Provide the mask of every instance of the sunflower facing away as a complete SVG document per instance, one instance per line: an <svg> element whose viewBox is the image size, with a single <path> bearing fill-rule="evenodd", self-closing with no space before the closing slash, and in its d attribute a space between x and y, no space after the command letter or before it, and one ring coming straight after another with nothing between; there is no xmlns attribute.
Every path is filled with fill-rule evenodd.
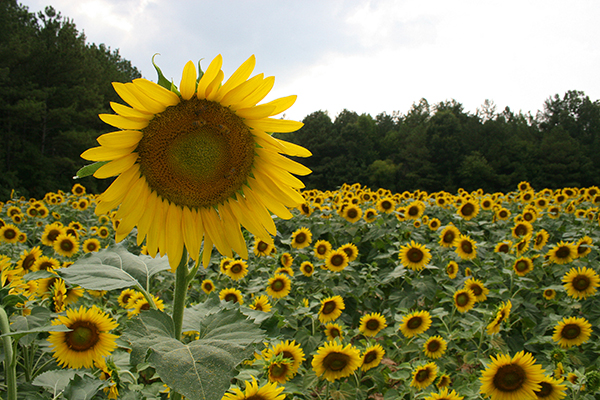
<svg viewBox="0 0 600 400"><path fill-rule="evenodd" d="M330 382L334 382L335 380L349 376L357 369L361 366L362 360L359 350L349 344L345 346L334 341L326 343L318 349L317 354L313 357L312 366L317 376L322 376Z"/></svg>
<svg viewBox="0 0 600 400"><path fill-rule="evenodd" d="M480 380L482 384L480 389L480 393L491 397L491 400L499 400L536 399L535 392L541 389L541 383L544 378L544 371L541 366L535 363L536 361L531 354L520 351L511 358L508 354L500 354L495 358L490 355L491 363L482 373Z"/></svg>
<svg viewBox="0 0 600 400"><path fill-rule="evenodd" d="M416 311L403 317L400 327L400 329L404 336L409 338L424 332L431 326L432 320L430 315L428 311L421 310L423 311Z"/></svg>
<svg viewBox="0 0 600 400"><path fill-rule="evenodd" d="M89 368L93 366L95 360L99 360L112 352L116 347L115 339L119 337L108 332L118 327L115 320L95 306L89 309L82 306L78 309L68 309L65 316L60 316L52 321L52 325L63 325L72 330L67 332L50 332L48 339L50 346L54 351L54 356L60 366L71 368Z"/></svg>
<svg viewBox="0 0 600 400"><path fill-rule="evenodd" d="M97 198L96 214L101 215L119 206L116 217L120 222L116 230L116 240L121 241L137 225L139 245L145 238L150 256L168 254L172 271L176 269L182 257L184 245L194 260L198 260L203 242L203 264L208 265L213 244L224 256L233 257L232 250L245 259L248 253L240 224L260 239L271 243L276 230L271 213L285 219L293 217L289 209L300 205L305 199L295 190L305 187L294 175L307 175L311 170L281 155L308 157L310 152L299 146L273 138L269 132L294 132L302 126L300 122L270 118L288 109L295 102L296 96L289 96L257 106L273 87L274 78L259 74L249 79L255 65L255 57L251 56L223 84L222 57L217 55L199 79L194 63L190 61L185 65L179 89L168 90L145 79L136 79L130 83L112 83L115 90L130 107L111 102L115 114L101 114L100 119L120 130L98 137L99 146L86 151L80 156L87 160L105 162L93 175L98 178L117 177L108 189Z"/></svg>
<svg viewBox="0 0 600 400"><path fill-rule="evenodd" d="M585 299L589 296L594 295L598 286L600 286L600 278L596 272L589 268L585 267L571 268L571 270L566 273L562 279L563 285L568 295L576 299Z"/></svg>
<svg viewBox="0 0 600 400"><path fill-rule="evenodd" d="M557 341L562 348L569 348L573 346L578 346L589 340L592 330L592 326L585 318L577 317L566 317L556 325L552 338L556 343Z"/></svg>

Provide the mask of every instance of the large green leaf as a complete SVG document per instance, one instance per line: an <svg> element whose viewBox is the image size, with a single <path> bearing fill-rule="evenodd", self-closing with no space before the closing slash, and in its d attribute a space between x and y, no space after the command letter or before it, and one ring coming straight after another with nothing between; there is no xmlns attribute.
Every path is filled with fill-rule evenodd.
<svg viewBox="0 0 600 400"><path fill-rule="evenodd" d="M51 318L51 314L49 310L40 306L36 306L31 311L30 315L24 316L18 316L13 319L11 323L12 332L0 336L12 336L15 340L20 341L24 345L30 345L35 339L37 335L26 336L32 333L49 332L69 331L69 329L63 325L49 325L48 322Z"/></svg>
<svg viewBox="0 0 600 400"><path fill-rule="evenodd" d="M130 358L133 365L144 362L148 352L152 346L165 340L169 340L174 338L174 326L173 321L170 316L157 310L149 310L142 313L139 318L133 319L129 322L126 330L121 339L131 342L132 348Z"/></svg>

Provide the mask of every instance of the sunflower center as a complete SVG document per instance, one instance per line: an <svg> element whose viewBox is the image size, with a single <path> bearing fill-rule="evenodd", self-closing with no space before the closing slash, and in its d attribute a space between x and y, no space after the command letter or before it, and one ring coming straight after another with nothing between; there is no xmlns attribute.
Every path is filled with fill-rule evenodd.
<svg viewBox="0 0 600 400"><path fill-rule="evenodd" d="M238 274L242 272L242 267L241 265L236 263L232 267L231 265L230 271L234 274Z"/></svg>
<svg viewBox="0 0 600 400"><path fill-rule="evenodd" d="M275 378L279 378L283 377L287 375L289 369L287 364L286 363L282 363L276 362L278 363L273 363L270 367L270 375Z"/></svg>
<svg viewBox="0 0 600 400"><path fill-rule="evenodd" d="M373 218L375 214L374 212L370 211L369 210L366 214L366 218L369 219Z"/></svg>
<svg viewBox="0 0 600 400"><path fill-rule="evenodd" d="M320 255L325 255L327 251L327 247L324 245L319 245L317 248L317 253Z"/></svg>
<svg viewBox="0 0 600 400"><path fill-rule="evenodd" d="M519 237L524 236L527 232L527 227L523 225L518 225L515 229L515 235Z"/></svg>
<svg viewBox="0 0 600 400"><path fill-rule="evenodd" d="M87 249L90 251L95 251L97 249L97 245L95 243L91 242L87 244Z"/></svg>
<svg viewBox="0 0 600 400"><path fill-rule="evenodd" d="M218 103L194 98L168 108L155 117L143 131L143 136L138 146L140 169L150 188L166 199L178 205L192 208L209 207L223 202L241 188L249 175L254 159L254 141L252 135L242 119L236 116L233 112Z"/></svg>
<svg viewBox="0 0 600 400"><path fill-rule="evenodd" d="M420 249L416 248L412 248L407 252L407 256L410 261L414 263L417 263L423 260L424 255L422 251Z"/></svg>
<svg viewBox="0 0 600 400"><path fill-rule="evenodd" d="M429 352L435 352L441 347L440 342L436 340L432 340L427 344L427 348Z"/></svg>
<svg viewBox="0 0 600 400"><path fill-rule="evenodd" d="M357 210L353 208L348 210L347 215L350 219L356 218L358 214Z"/></svg>
<svg viewBox="0 0 600 400"><path fill-rule="evenodd" d="M322 313L323 314L325 315L333 313L337 308L335 301L328 301L324 303Z"/></svg>
<svg viewBox="0 0 600 400"><path fill-rule="evenodd" d="M443 237L443 242L446 243L453 243L455 239L455 235L453 232L449 231L450 232L445 233Z"/></svg>
<svg viewBox="0 0 600 400"><path fill-rule="evenodd" d="M60 248L64 251L69 252L73 250L74 246L73 242L69 240L63 240L60 244Z"/></svg>
<svg viewBox="0 0 600 400"><path fill-rule="evenodd" d="M579 337L581 333L581 327L576 324L566 324L563 328L561 332L562 337L563 337L570 340L575 339Z"/></svg>
<svg viewBox="0 0 600 400"><path fill-rule="evenodd" d="M470 299L469 295L466 293L461 293L457 295L456 300L456 304L459 306L463 307L465 306L469 303Z"/></svg>
<svg viewBox="0 0 600 400"><path fill-rule="evenodd" d="M4 231L4 237L8 240L14 239L17 235L16 231L13 229L9 228Z"/></svg>
<svg viewBox="0 0 600 400"><path fill-rule="evenodd" d="M299 244L306 242L307 238L306 234L302 232L299 232L295 237L294 241Z"/></svg>
<svg viewBox="0 0 600 400"><path fill-rule="evenodd" d="M224 300L226 301L235 303L238 302L238 297L233 293L229 293L224 296Z"/></svg>
<svg viewBox="0 0 600 400"><path fill-rule="evenodd" d="M312 272L313 270L312 266L310 265L305 265L304 268L304 270L308 273Z"/></svg>
<svg viewBox="0 0 600 400"><path fill-rule="evenodd" d="M349 259L351 259L353 257L354 253L353 249L349 247L346 247L342 249L346 254Z"/></svg>
<svg viewBox="0 0 600 400"><path fill-rule="evenodd" d="M472 244L468 241L463 241L461 244L461 248L464 253L468 254L472 253L473 249L473 248Z"/></svg>
<svg viewBox="0 0 600 400"><path fill-rule="evenodd" d="M47 237L49 241L54 242L58 236L59 236L61 232L58 230L54 230L56 229L52 230L48 233Z"/></svg>
<svg viewBox="0 0 600 400"><path fill-rule="evenodd" d="M534 215L528 212L523 215L524 220L528 221L528 222L532 221L534 217L532 216Z"/></svg>
<svg viewBox="0 0 600 400"><path fill-rule="evenodd" d="M22 266L24 270L28 270L32 267L36 260L36 258L34 255L30 254L28 255L27 255L23 261Z"/></svg>
<svg viewBox="0 0 600 400"><path fill-rule="evenodd" d="M586 245L587 244L580 244L577 248L578 255L579 254L585 254L588 248Z"/></svg>
<svg viewBox="0 0 600 400"><path fill-rule="evenodd" d="M381 203L381 207L385 210L388 210L392 208L392 206L391 202L390 202L386 200Z"/></svg>
<svg viewBox="0 0 600 400"><path fill-rule="evenodd" d="M547 382L541 381L543 382L540 382L541 389L538 391L534 391L538 398L546 398L550 396L553 392L553 388L551 384Z"/></svg>
<svg viewBox="0 0 600 400"><path fill-rule="evenodd" d="M473 214L475 210L475 207L470 203L466 203L462 208L462 214L465 216L469 216Z"/></svg>
<svg viewBox="0 0 600 400"><path fill-rule="evenodd" d="M500 218L506 218L508 214L505 210L501 210L499 213Z"/></svg>
<svg viewBox="0 0 600 400"><path fill-rule="evenodd" d="M412 330L419 328L422 324L423 322L421 317L416 316L411 318L410 318L408 322L407 323L407 327Z"/></svg>
<svg viewBox="0 0 600 400"><path fill-rule="evenodd" d="M584 291L588 289L590 285L590 280L587 276L579 275L573 279L572 284L575 289L579 291Z"/></svg>
<svg viewBox="0 0 600 400"><path fill-rule="evenodd" d="M493 380L494 386L501 391L506 392L512 392L518 390L522 385L525 380L526 376L525 372L519 365L510 364L500 367L496 373Z"/></svg>
<svg viewBox="0 0 600 400"><path fill-rule="evenodd" d="M365 353L363 364L368 364L374 361L377 357L377 353L375 351L371 351L366 354Z"/></svg>
<svg viewBox="0 0 600 400"><path fill-rule="evenodd" d="M259 252L263 252L267 250L269 246L268 245L266 242L260 241L257 247Z"/></svg>
<svg viewBox="0 0 600 400"><path fill-rule="evenodd" d="M340 371L344 369L348 364L350 360L349 356L345 354L334 352L327 355L323 360L323 365L327 370L334 371Z"/></svg>
<svg viewBox="0 0 600 400"><path fill-rule="evenodd" d="M566 246L562 246L558 248L555 253L556 257L560 259L565 259L569 257L571 252L569 247Z"/></svg>
<svg viewBox="0 0 600 400"><path fill-rule="evenodd" d="M338 267L344 264L344 258L342 255L336 254L331 259L331 264L337 267Z"/></svg>
<svg viewBox="0 0 600 400"><path fill-rule="evenodd" d="M367 329L372 330L370 331L378 330L380 326L379 320L371 319L366 324Z"/></svg>
<svg viewBox="0 0 600 400"><path fill-rule="evenodd" d="M69 327L72 331L66 333L67 344L69 348L75 351L85 351L94 347L99 340L99 333L96 326L90 322L82 321L78 321Z"/></svg>
<svg viewBox="0 0 600 400"><path fill-rule="evenodd" d="M426 368L418 371L415 376L415 380L419 382L423 382L427 380L429 378L430 374L429 370Z"/></svg>
<svg viewBox="0 0 600 400"><path fill-rule="evenodd" d="M340 331L336 328L331 328L329 332L330 336L335 338L336 337L340 337Z"/></svg>
<svg viewBox="0 0 600 400"><path fill-rule="evenodd" d="M477 296L481 295L483 292L483 291L482 287L476 284L469 286L470 291L471 290Z"/></svg>
<svg viewBox="0 0 600 400"><path fill-rule="evenodd" d="M274 281L271 286L271 289L276 292L282 291L285 287L285 283L281 280L280 279Z"/></svg>
<svg viewBox="0 0 600 400"><path fill-rule="evenodd" d="M516 263L515 268L518 272L523 272L527 270L528 268L528 263L522 260Z"/></svg>

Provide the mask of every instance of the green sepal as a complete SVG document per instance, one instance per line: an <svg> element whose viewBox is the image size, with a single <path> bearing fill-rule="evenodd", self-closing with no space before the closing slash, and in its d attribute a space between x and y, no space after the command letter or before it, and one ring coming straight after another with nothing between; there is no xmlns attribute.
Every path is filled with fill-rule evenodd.
<svg viewBox="0 0 600 400"><path fill-rule="evenodd" d="M167 80L161 70L154 61L154 57L160 53L157 53L153 55L152 59L152 63L157 72L158 76L158 80L157 84L175 93L180 96L180 93L174 83Z"/></svg>
<svg viewBox="0 0 600 400"><path fill-rule="evenodd" d="M106 164L110 162L111 161L101 161L91 164L87 165L78 170L75 177L73 178L78 179L83 178L92 175L101 167Z"/></svg>
<svg viewBox="0 0 600 400"><path fill-rule="evenodd" d="M201 58L198 62L198 74L197 83L198 83L204 74L204 73L201 67L201 63L202 59Z"/></svg>

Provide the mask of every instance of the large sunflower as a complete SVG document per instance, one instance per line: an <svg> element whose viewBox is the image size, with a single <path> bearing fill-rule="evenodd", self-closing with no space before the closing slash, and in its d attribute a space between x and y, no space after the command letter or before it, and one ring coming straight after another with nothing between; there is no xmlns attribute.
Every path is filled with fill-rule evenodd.
<svg viewBox="0 0 600 400"><path fill-rule="evenodd" d="M338 295L329 297L322 300L318 318L323 323L334 321L340 316L342 312L345 308L345 305L342 297Z"/></svg>
<svg viewBox="0 0 600 400"><path fill-rule="evenodd" d="M359 350L349 344L345 346L334 341L332 342L327 342L322 346L318 350L312 361L312 366L317 376L322 376L330 382L333 382L337 379L343 378L352 374L355 370L361 366L362 360Z"/></svg>
<svg viewBox="0 0 600 400"><path fill-rule="evenodd" d="M65 316L60 316L52 321L52 325L64 325L71 330L67 332L50 332L48 339L54 351L54 356L60 366L71 368L89 368L93 366L94 361L102 359L116 348L116 336L108 332L118 327L115 320L95 306L89 309L82 306L78 310L68 309Z"/></svg>
<svg viewBox="0 0 600 400"><path fill-rule="evenodd" d="M385 350L383 348L380 344L376 344L366 348L362 357L362 361L361 368L363 371L367 371L378 366L381 362L385 354Z"/></svg>
<svg viewBox="0 0 600 400"><path fill-rule="evenodd" d="M286 110L295 102L296 96L290 96L257 106L273 87L274 79L260 74L249 79L256 61L253 55L223 84L222 57L217 55L199 79L194 63L190 61L185 65L179 89L170 90L144 79L136 79L130 83L112 83L115 90L132 108L111 102L115 114L100 114L101 120L121 130L98 137L99 146L86 151L80 156L88 160L106 162L93 175L98 178L118 176L108 189L97 198L96 214L100 215L118 206L116 217L120 222L116 230L116 240L121 241L137 225L139 245L146 239L149 255L168 254L171 269L175 270L182 257L184 245L194 260L198 260L202 244L204 266L209 262L213 245L225 256L232 257L232 249L244 259L248 254L240 224L261 239L271 243L276 230L270 212L286 219L293 217L288 208L296 207L305 201L296 190L305 186L293 174L304 175L310 173L309 169L283 156L310 156L310 152L299 146L273 138L268 132L292 132L303 126L300 122L270 118Z"/></svg>
<svg viewBox="0 0 600 400"><path fill-rule="evenodd" d="M423 389L428 386L434 382L437 375L438 369L437 365L433 362L428 363L428 364L415 368L412 375L412 380L410 386L416 387L418 389Z"/></svg>
<svg viewBox="0 0 600 400"><path fill-rule="evenodd" d="M566 273L562 279L563 285L568 295L576 299L585 299L589 296L596 294L596 287L600 286L600 278L594 270L586 267L579 267L577 268L571 268L571 270Z"/></svg>
<svg viewBox="0 0 600 400"><path fill-rule="evenodd" d="M339 272L343 270L348 266L349 262L346 252L341 249L337 249L329 252L326 257L326 268L334 272Z"/></svg>
<svg viewBox="0 0 600 400"><path fill-rule="evenodd" d="M521 351L511 358L510 355L504 354L497 355L497 357L490 356L492 363L482 372L480 393L491 397L492 400L536 399L535 392L541 389L541 383L544 378L543 370L541 366L535 363L536 361L531 354Z"/></svg>
<svg viewBox="0 0 600 400"><path fill-rule="evenodd" d="M416 311L403 317L400 327L401 332L407 337L409 338L424 332L431 326L432 320L430 315L428 311L421 310L423 311Z"/></svg>
<svg viewBox="0 0 600 400"><path fill-rule="evenodd" d="M383 329L387 326L385 317L379 313L370 313L363 316L360 321L359 331L364 335L369 337L373 337Z"/></svg>
<svg viewBox="0 0 600 400"><path fill-rule="evenodd" d="M589 339L592 332L592 326L585 318L577 317L566 317L556 325L552 338L556 342L558 342L561 347L566 348L574 346L578 346L585 342Z"/></svg>
<svg viewBox="0 0 600 400"><path fill-rule="evenodd" d="M222 400L285 400L286 395L280 393L284 390L283 386L277 388L277 383L271 382L259 387L255 377L252 375L252 382L245 381L245 391L243 392L239 389L235 388L231 389L234 393L225 393Z"/></svg>
<svg viewBox="0 0 600 400"><path fill-rule="evenodd" d="M547 255L550 261L559 264L566 264L572 262L577 256L577 247L572 243L561 241L553 247L548 251Z"/></svg>
<svg viewBox="0 0 600 400"><path fill-rule="evenodd" d="M428 264L432 257L430 251L424 245L411 241L410 244L405 245L400 248L399 258L404 266L411 269L415 271L420 271Z"/></svg>

